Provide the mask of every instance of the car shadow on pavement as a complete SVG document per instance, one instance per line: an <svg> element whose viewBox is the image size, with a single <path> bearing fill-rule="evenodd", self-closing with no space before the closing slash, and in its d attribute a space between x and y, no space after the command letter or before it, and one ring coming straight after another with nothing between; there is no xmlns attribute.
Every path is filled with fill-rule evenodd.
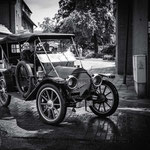
<svg viewBox="0 0 150 150"><path fill-rule="evenodd" d="M9 120L14 119L14 118L10 112L9 108L7 107L1 107L0 105L0 121L1 119L4 120Z"/></svg>
<svg viewBox="0 0 150 150"><path fill-rule="evenodd" d="M21 112L20 112L16 114L10 112L9 108L0 107L0 120L4 120L3 121L13 118L16 120L16 124L17 128L23 129L25 131L30 133L30 132L34 131L34 135L31 137L38 138L45 138L62 139L64 140L71 139L98 140L113 140L115 136L119 134L119 132L117 126L111 119L107 118L99 118L92 115L86 114L86 113L80 116L79 116L75 114L65 119L60 125L56 126L52 126L44 123L39 119L38 115L36 115L29 109L22 116Z"/></svg>

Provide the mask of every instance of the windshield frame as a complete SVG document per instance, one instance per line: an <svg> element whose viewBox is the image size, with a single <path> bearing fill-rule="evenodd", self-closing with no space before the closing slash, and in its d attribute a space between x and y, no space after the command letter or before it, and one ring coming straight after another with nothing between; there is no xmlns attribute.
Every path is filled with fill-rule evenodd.
<svg viewBox="0 0 150 150"><path fill-rule="evenodd" d="M44 72L45 72L45 74L47 73L45 67L44 67L42 62L40 60L38 56L37 43L40 44L41 48L42 46L42 53L43 51L46 56L49 62L49 63L52 67L52 68L54 71L57 77L60 77L51 59L49 56L50 56L48 52L46 50L43 44L44 39L45 41L52 40L64 40L60 38L54 38L56 39L51 38L41 39L39 35L35 41L34 39L34 55L37 56L40 63L42 67ZM79 53L77 48L73 37L69 38L63 38L66 39L70 40L71 45L72 45L75 52L78 58L79 56L80 57ZM80 58L79 58L81 67L83 68L83 66ZM64 54L65 53L60 51L60 53ZM36 60L34 60L35 65L36 64ZM68 62L70 61L66 58ZM36 58L35 56L34 58Z"/></svg>

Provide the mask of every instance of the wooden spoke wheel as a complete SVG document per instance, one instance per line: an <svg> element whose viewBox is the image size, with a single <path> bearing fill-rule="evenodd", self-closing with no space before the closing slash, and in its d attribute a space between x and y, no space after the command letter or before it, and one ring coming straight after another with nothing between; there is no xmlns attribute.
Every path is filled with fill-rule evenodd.
<svg viewBox="0 0 150 150"><path fill-rule="evenodd" d="M33 76L33 75L30 65L23 61L21 61L17 64L16 71L16 77L15 75L16 79L16 84L19 92L25 97L27 97L30 93L32 90L33 85L31 80L31 76Z"/></svg>
<svg viewBox="0 0 150 150"><path fill-rule="evenodd" d="M96 93L95 95L97 96L97 100L93 100L93 105L91 106L90 107L93 113L97 115L97 116L104 117L112 115L116 110L118 106L119 100L118 92L117 91L114 85L110 82L106 80L105 79L102 83L102 85L97 88Z"/></svg>
<svg viewBox="0 0 150 150"><path fill-rule="evenodd" d="M58 123L62 122L66 114L66 107L65 102L63 98L61 93L60 92L57 87L51 84L44 84L39 90L37 96L37 109L42 120L47 123L53 125L60 124Z"/></svg>
<svg viewBox="0 0 150 150"><path fill-rule="evenodd" d="M1 77L0 82L0 105L7 107L10 103L11 99L11 96L7 94L6 87L6 83L3 77L2 79Z"/></svg>

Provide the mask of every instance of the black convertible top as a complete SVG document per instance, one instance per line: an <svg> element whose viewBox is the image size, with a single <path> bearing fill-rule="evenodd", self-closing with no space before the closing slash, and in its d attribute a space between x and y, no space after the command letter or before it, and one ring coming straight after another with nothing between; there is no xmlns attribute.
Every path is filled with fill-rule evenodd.
<svg viewBox="0 0 150 150"><path fill-rule="evenodd" d="M24 34L20 35L14 34L9 35L4 38L0 40L0 44L7 43L15 43L29 41L27 42L33 41L39 37L41 38L39 39L71 39L69 38L74 37L74 34L70 34L58 33L42 33L38 34L34 33L30 33L28 34Z"/></svg>

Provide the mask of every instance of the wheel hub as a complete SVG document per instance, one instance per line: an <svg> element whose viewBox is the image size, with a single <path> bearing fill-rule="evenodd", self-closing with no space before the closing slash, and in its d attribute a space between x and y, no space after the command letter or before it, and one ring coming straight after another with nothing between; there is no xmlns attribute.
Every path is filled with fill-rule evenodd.
<svg viewBox="0 0 150 150"><path fill-rule="evenodd" d="M99 93L98 98L100 101L101 102L105 102L106 100L106 96L104 94L100 94Z"/></svg>
<svg viewBox="0 0 150 150"><path fill-rule="evenodd" d="M50 99L47 103L48 108L52 109L54 105L53 101L51 100Z"/></svg>
<svg viewBox="0 0 150 150"><path fill-rule="evenodd" d="M2 93L5 93L5 89L6 88L2 87Z"/></svg>
<svg viewBox="0 0 150 150"><path fill-rule="evenodd" d="M106 100L106 99L105 95L101 94L100 97L102 100Z"/></svg>
<svg viewBox="0 0 150 150"><path fill-rule="evenodd" d="M4 81L3 81L0 86L0 91L1 93L5 93L6 92L4 84Z"/></svg>
<svg viewBox="0 0 150 150"><path fill-rule="evenodd" d="M0 92L2 93L6 92L4 90L4 88L0 87Z"/></svg>

